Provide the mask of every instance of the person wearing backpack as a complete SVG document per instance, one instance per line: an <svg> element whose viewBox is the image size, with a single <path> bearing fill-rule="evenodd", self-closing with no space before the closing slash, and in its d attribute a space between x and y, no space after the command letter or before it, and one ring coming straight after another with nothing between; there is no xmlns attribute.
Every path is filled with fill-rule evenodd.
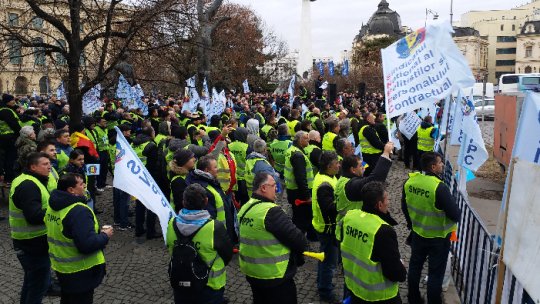
<svg viewBox="0 0 540 304"><path fill-rule="evenodd" d="M283 304L297 304L297 295L294 277L298 266L303 265L304 261L302 254L308 247L308 242L301 230L297 228L288 215L275 203L276 195L276 181L268 172L260 172L255 175L253 183L253 196L240 210L238 215L240 226L240 238L239 265L252 289L254 304L278 303Z"/></svg>
<svg viewBox="0 0 540 304"><path fill-rule="evenodd" d="M190 304L219 304L224 303L224 289L226 282L226 265L231 261L233 253L233 245L229 238L224 224L217 220L212 219L206 208L208 199L205 188L198 184L190 184L183 193L183 207L179 212L177 216L170 219L168 226L166 241L168 250L171 255L169 266L169 275L171 286L173 287L175 303Z"/></svg>

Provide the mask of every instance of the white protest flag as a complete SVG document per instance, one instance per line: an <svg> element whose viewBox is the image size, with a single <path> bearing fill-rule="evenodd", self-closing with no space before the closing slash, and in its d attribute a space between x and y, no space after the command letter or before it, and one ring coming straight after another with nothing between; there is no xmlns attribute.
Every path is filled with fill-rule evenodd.
<svg viewBox="0 0 540 304"><path fill-rule="evenodd" d="M450 126L451 135L450 136L450 145L460 145L462 140L462 130L463 112L464 106L467 101L467 97L463 95L462 90L459 90L458 95L455 102L456 103L453 116L453 122Z"/></svg>
<svg viewBox="0 0 540 304"><path fill-rule="evenodd" d="M202 109L208 120L210 119L211 104L211 102L210 95L206 78L203 78L203 83L201 95L201 103Z"/></svg>
<svg viewBox="0 0 540 304"><path fill-rule="evenodd" d="M457 47L451 37L452 27L448 22L436 24L431 24L412 33L394 43L385 49L381 50L382 58L387 112L388 118L395 117L422 107L427 107L451 94L455 89L473 86L475 81L467 61Z"/></svg>
<svg viewBox="0 0 540 304"><path fill-rule="evenodd" d="M245 79L243 83L243 86L244 94L249 93L250 93L249 85L248 83L248 79Z"/></svg>
<svg viewBox="0 0 540 304"><path fill-rule="evenodd" d="M117 133L116 148L116 156L114 172L113 186L135 197L148 209L155 213L159 219L162 230L164 240L166 240L167 228L169 219L175 215L174 211L166 198L146 168L136 154L119 129L115 127Z"/></svg>
<svg viewBox="0 0 540 304"><path fill-rule="evenodd" d="M403 135L409 139L413 137L416 132L422 121L418 115L414 112L410 112L412 113L407 113L403 115L403 119L400 122L399 126L399 130Z"/></svg>
<svg viewBox="0 0 540 304"><path fill-rule="evenodd" d="M190 78L186 80L186 94L189 99L189 100L184 102L183 104L182 111L186 110L192 112L192 113L197 111L197 107L200 101L200 99L197 91L196 90L196 82L195 78L196 76L195 75Z"/></svg>
<svg viewBox="0 0 540 304"><path fill-rule="evenodd" d="M438 134L435 142L434 151L438 151L442 138L446 133L446 129L448 125L449 115L449 113L451 109L452 100L451 96L449 96L445 99L444 106L444 107L442 115L442 120L438 130Z"/></svg>
<svg viewBox="0 0 540 304"><path fill-rule="evenodd" d="M148 115L148 106L147 104L143 102L142 98L144 97L144 92L140 84L136 84L136 85L132 87L132 99L134 100L134 104L136 108L140 108L142 111L144 115Z"/></svg>
<svg viewBox="0 0 540 304"><path fill-rule="evenodd" d="M40 96L39 95L36 89L34 88L32 93L32 97L36 99Z"/></svg>
<svg viewBox="0 0 540 304"><path fill-rule="evenodd" d="M327 89L328 85L328 81L324 81L326 82L323 82L321 86L319 88L323 89L323 90Z"/></svg>
<svg viewBox="0 0 540 304"><path fill-rule="evenodd" d="M125 78L122 74L120 74L118 82L118 86L116 92L116 94L117 98L122 99L122 100L131 98L131 87Z"/></svg>
<svg viewBox="0 0 540 304"><path fill-rule="evenodd" d="M291 107L294 101L295 85L296 75L293 75L290 81L288 89L289 99L289 103Z"/></svg>
<svg viewBox="0 0 540 304"><path fill-rule="evenodd" d="M57 90L56 95L57 93L57 99L66 99L66 95L64 86L64 82L62 81L58 87Z"/></svg>
<svg viewBox="0 0 540 304"><path fill-rule="evenodd" d="M487 150L486 150L480 127L477 121L476 113L474 109L474 105L471 99L467 99L467 103L464 109L463 114L462 129L463 135L460 150L457 161L459 165L472 171L476 172L479 168L489 157Z"/></svg>
<svg viewBox="0 0 540 304"><path fill-rule="evenodd" d="M102 106L102 102L100 98L101 94L101 86L98 82L98 84L88 91L83 95L83 112L85 115L89 115L93 113L97 110Z"/></svg>
<svg viewBox="0 0 540 304"><path fill-rule="evenodd" d="M516 157L530 162L540 164L540 94L529 91L525 99L522 112L519 121L512 157Z"/></svg>

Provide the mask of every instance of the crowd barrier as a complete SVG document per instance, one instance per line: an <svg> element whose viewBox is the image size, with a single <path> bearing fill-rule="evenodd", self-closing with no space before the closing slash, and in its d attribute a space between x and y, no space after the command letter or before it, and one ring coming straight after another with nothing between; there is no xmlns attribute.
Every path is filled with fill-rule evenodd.
<svg viewBox="0 0 540 304"><path fill-rule="evenodd" d="M447 159L443 176L444 182L449 186L453 196L461 211L461 218L458 228L458 241L452 243L451 250L453 257L451 263L451 270L457 291L462 303L496 303L496 298L498 269L499 247L479 216L471 206L466 196L458 190L458 182L454 175L452 164ZM502 297L499 303L520 304L530 304L534 303L522 286L508 268L506 268L502 291Z"/></svg>

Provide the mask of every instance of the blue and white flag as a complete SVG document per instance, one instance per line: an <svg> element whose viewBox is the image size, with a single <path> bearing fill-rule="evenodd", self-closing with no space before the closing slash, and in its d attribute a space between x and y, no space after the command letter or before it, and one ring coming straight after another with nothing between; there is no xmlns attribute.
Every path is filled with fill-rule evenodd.
<svg viewBox="0 0 540 304"><path fill-rule="evenodd" d="M291 108L294 101L295 85L296 76L294 75L293 75L290 81L288 89L289 99L289 103L291 106Z"/></svg>
<svg viewBox="0 0 540 304"><path fill-rule="evenodd" d="M168 223L170 218L176 216L168 200L162 192L160 188L136 154L119 129L115 127L117 132L116 147L116 154L113 184L114 187L127 193L136 198L148 209L157 215L161 226L164 240L166 240L167 229Z"/></svg>
<svg viewBox="0 0 540 304"><path fill-rule="evenodd" d="M119 99L123 100L130 99L132 96L131 91L131 87L130 85L122 74L120 74L118 82L118 86L116 92L116 97Z"/></svg>
<svg viewBox="0 0 540 304"><path fill-rule="evenodd" d="M526 96L521 114L518 121L519 121L512 154L512 158L518 158L533 163L540 164L540 94L529 91Z"/></svg>
<svg viewBox="0 0 540 304"><path fill-rule="evenodd" d="M334 65L333 61L329 61L328 64L329 75L332 76L334 76Z"/></svg>
<svg viewBox="0 0 540 304"><path fill-rule="evenodd" d="M144 115L148 115L148 105L143 101L144 93L140 84L136 84L138 85L133 86L131 91L132 93L132 98L136 107L141 109Z"/></svg>
<svg viewBox="0 0 540 304"><path fill-rule="evenodd" d="M190 101L184 102L182 109L182 112L186 110L192 113L197 111L197 106L198 106L200 102L200 98L198 93L196 89L196 82L195 78L196 76L195 75L190 78L186 80L186 94Z"/></svg>
<svg viewBox="0 0 540 304"><path fill-rule="evenodd" d="M480 166L490 157L486 149L479 124L478 124L474 105L471 99L467 99L467 103L463 111L462 128L462 138L460 150L458 155L457 164L476 173Z"/></svg>
<svg viewBox="0 0 540 304"><path fill-rule="evenodd" d="M207 82L206 78L204 78L203 83L201 95L201 99L202 107L203 111L207 117L208 121L210 119L210 115L209 114L211 110L211 106L212 100L211 100Z"/></svg>
<svg viewBox="0 0 540 304"><path fill-rule="evenodd" d="M321 59L320 61L319 59L319 63L318 61L317 66L319 70L320 75L324 76L324 64Z"/></svg>
<svg viewBox="0 0 540 304"><path fill-rule="evenodd" d="M98 84L92 88L83 95L83 102L82 100L83 108L83 113L86 115L90 115L100 108L102 106L102 102L100 98L101 96L101 86L98 82Z"/></svg>
<svg viewBox="0 0 540 304"><path fill-rule="evenodd" d="M450 145L461 145L463 136L463 125L464 113L470 111L470 107L468 105L472 104L473 106L472 96L468 96L461 90L459 90L458 95L456 99L456 104L454 113L453 118L453 123L450 128L451 130Z"/></svg>
<svg viewBox="0 0 540 304"><path fill-rule="evenodd" d="M349 72L349 62L346 58L346 60L344 60L342 68L342 75L344 76L348 76Z"/></svg>
<svg viewBox="0 0 540 304"><path fill-rule="evenodd" d="M328 86L328 81L324 81L319 88L324 89L322 90L326 90Z"/></svg>
<svg viewBox="0 0 540 304"><path fill-rule="evenodd" d="M244 94L249 93L250 93L249 85L248 83L248 79L245 79L243 83L243 86Z"/></svg>
<svg viewBox="0 0 540 304"><path fill-rule="evenodd" d="M443 99L459 88L465 88L473 86L475 81L467 61L457 47L451 36L453 31L452 26L447 22L436 24L431 24L412 33L394 43L385 49L381 50L382 57L386 102L386 112L389 119L419 108L428 106L439 100Z"/></svg>
<svg viewBox="0 0 540 304"><path fill-rule="evenodd" d="M36 89L34 88L32 93L32 97L35 99L38 99L39 97L39 95Z"/></svg>
<svg viewBox="0 0 540 304"><path fill-rule="evenodd" d="M64 86L64 82L62 81L58 87L56 92L57 98L57 99L64 100L67 98Z"/></svg>
<svg viewBox="0 0 540 304"><path fill-rule="evenodd" d="M452 103L452 99L449 95L449 97L447 97L444 103L444 107L442 117L443 115L442 120L440 125L438 129L438 135L435 142L434 151L438 151L440 144L441 141L443 136L446 135L446 130L448 125L450 110L451 112L453 101Z"/></svg>

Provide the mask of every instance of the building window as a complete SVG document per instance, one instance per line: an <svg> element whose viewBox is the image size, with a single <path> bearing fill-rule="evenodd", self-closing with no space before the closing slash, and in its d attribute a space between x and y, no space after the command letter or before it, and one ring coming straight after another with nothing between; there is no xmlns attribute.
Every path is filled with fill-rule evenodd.
<svg viewBox="0 0 540 304"><path fill-rule="evenodd" d="M38 46L34 47L34 64L37 65L45 65L45 52L43 47L41 46ZM39 37L33 39L33 43L36 44L43 43L43 39Z"/></svg>
<svg viewBox="0 0 540 304"><path fill-rule="evenodd" d="M42 29L43 27L43 22L44 22L42 18L38 17L34 17L32 20L32 24L35 29Z"/></svg>
<svg viewBox="0 0 540 304"><path fill-rule="evenodd" d="M500 28L501 31L504 31L504 25L501 25Z"/></svg>
<svg viewBox="0 0 540 304"><path fill-rule="evenodd" d="M27 94L28 90L28 82L27 78L22 76L18 76L15 80L15 94L21 95L23 94Z"/></svg>
<svg viewBox="0 0 540 304"><path fill-rule="evenodd" d="M515 64L515 60L496 60L496 66L514 66Z"/></svg>
<svg viewBox="0 0 540 304"><path fill-rule="evenodd" d="M512 24L512 31L515 31L515 24Z"/></svg>
<svg viewBox="0 0 540 304"><path fill-rule="evenodd" d="M532 73L532 68L529 66L525 67L525 68L524 72L527 73Z"/></svg>
<svg viewBox="0 0 540 304"><path fill-rule="evenodd" d="M21 45L19 41L15 39L11 39L8 41L8 45L9 51L8 49L10 63L15 64L21 64L22 62Z"/></svg>
<svg viewBox="0 0 540 304"><path fill-rule="evenodd" d="M58 65L66 65L67 63L67 61L63 54L59 53L57 53L56 56L56 60ZM58 42L58 46L64 49L65 51L66 47L66 41L61 39L56 42Z"/></svg>
<svg viewBox="0 0 540 304"><path fill-rule="evenodd" d="M525 57L532 57L532 46L526 46L525 51Z"/></svg>
<svg viewBox="0 0 540 304"><path fill-rule="evenodd" d="M15 13L9 13L8 16L8 25L12 27L18 26L19 24L19 15Z"/></svg>
<svg viewBox="0 0 540 304"><path fill-rule="evenodd" d="M48 80L47 76L44 76L40 78L39 82L40 94L48 94Z"/></svg>
<svg viewBox="0 0 540 304"><path fill-rule="evenodd" d="M496 50L496 54L516 54L516 48L497 48Z"/></svg>
<svg viewBox="0 0 540 304"><path fill-rule="evenodd" d="M497 42L516 42L517 40L518 39L514 36L497 36Z"/></svg>

